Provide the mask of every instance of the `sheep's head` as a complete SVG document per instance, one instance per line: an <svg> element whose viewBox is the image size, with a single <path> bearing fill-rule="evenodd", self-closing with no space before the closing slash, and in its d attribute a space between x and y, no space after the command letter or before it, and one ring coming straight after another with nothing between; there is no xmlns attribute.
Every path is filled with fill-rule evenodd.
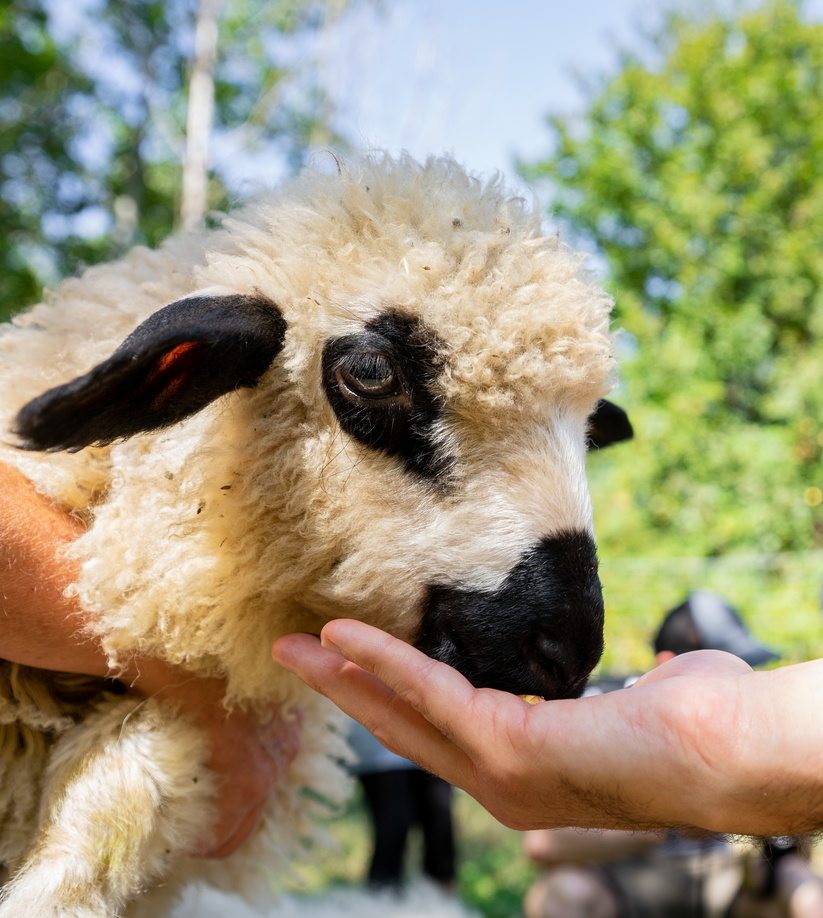
<svg viewBox="0 0 823 918"><path fill-rule="evenodd" d="M75 449L173 425L229 392L233 410L210 409L237 466L246 535L260 540L259 591L300 609L308 628L340 615L362 618L399 635L464 672L476 684L553 697L578 695L602 650L603 607L584 466L587 442L605 443L631 435L625 416L602 399L610 387L612 358L608 330L609 298L582 276L578 259L556 240L542 237L536 217L495 183L482 184L445 159L425 164L385 159L364 162L356 174L306 175L280 194L227 222L208 250L199 290L151 315L110 358L85 376L40 396L19 414L18 431L30 449Z"/></svg>

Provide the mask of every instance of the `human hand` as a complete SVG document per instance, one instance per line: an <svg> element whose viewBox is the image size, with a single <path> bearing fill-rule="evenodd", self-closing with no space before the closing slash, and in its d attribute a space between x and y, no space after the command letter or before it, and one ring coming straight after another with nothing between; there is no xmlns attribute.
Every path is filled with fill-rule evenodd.
<svg viewBox="0 0 823 918"><path fill-rule="evenodd" d="M568 826L637 829L677 826L749 834L768 831L764 808L752 804L758 789L750 789L749 761L741 761L741 737L750 726L745 700L757 676L740 658L712 650L680 656L647 674L629 689L575 700L550 701L532 706L505 692L473 688L461 674L380 631L357 621L338 620L325 625L320 640L310 635L289 635L275 643L274 658L362 723L388 747L469 792L503 823L516 829ZM766 733L775 726L776 717L765 705L760 712Z"/></svg>
<svg viewBox="0 0 823 918"><path fill-rule="evenodd" d="M227 710L224 705L225 685L222 680L197 677L156 660L141 662L138 674L129 680L133 689L146 696L159 697L169 701L206 733L209 751L207 765L217 780L217 817L209 837L203 839L197 854L211 859L229 856L252 835L261 820L269 795L278 782L284 780L289 767L299 750L301 720L297 717L286 720L276 706L266 714L236 709Z"/></svg>
<svg viewBox="0 0 823 918"><path fill-rule="evenodd" d="M298 719L284 720L278 708L273 707L265 720L255 714L239 711L225 712L221 699L210 706L212 711L200 708L201 721L207 728L211 754L206 764L218 778L218 816L210 839L205 842L198 853L205 857L220 858L230 855L256 830L263 815L267 801L274 787L285 778L289 767L299 751L300 725Z"/></svg>

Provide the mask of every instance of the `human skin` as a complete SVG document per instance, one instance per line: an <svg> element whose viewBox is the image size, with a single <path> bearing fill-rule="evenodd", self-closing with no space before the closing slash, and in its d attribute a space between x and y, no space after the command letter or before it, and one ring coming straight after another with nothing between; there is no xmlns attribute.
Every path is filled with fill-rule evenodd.
<svg viewBox="0 0 823 918"><path fill-rule="evenodd" d="M45 669L104 677L112 675L99 644L83 635L83 611L63 593L76 574L73 564L61 557L60 549L83 532L83 523L59 506L44 499L18 471L0 463L0 659ZM201 678L158 660L138 657L118 677L141 695L167 698L207 733L210 751L209 766L219 779L218 816L211 837L202 839L200 855L223 858L240 846L256 827L272 787L283 777L298 750L299 726L279 719L275 708L266 718L247 712L224 709L225 684L220 680Z"/></svg>
<svg viewBox="0 0 823 918"><path fill-rule="evenodd" d="M714 650L681 655L644 675L632 687L598 696L530 705L503 691L475 688L454 669L426 657L409 645L360 622L339 619L326 625L320 639L299 633L282 638L274 645L274 658L371 730L386 746L469 792L502 823L519 830L570 826L637 830L670 827L749 835L805 834L823 828L823 717L823 660L757 673L737 657Z"/></svg>

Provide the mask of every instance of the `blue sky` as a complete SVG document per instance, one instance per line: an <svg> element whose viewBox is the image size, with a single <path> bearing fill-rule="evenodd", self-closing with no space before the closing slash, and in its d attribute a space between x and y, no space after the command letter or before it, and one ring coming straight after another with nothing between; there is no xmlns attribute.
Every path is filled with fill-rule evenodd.
<svg viewBox="0 0 823 918"><path fill-rule="evenodd" d="M310 37L304 46L285 43L279 50L290 64L302 55L316 63L318 82L330 96L339 131L359 149L408 150L418 158L448 151L475 172L503 171L512 187L523 189L514 167L514 157L535 158L546 152L549 136L543 122L548 111L570 113L581 109L582 99L575 74L588 78L615 70L618 48L639 48L641 31L659 20L660 0L401 0L363 0L338 21ZM217 141L216 159L233 188L244 197L273 182L271 157L237 147L230 137L228 144ZM703 0L691 0L689 9Z"/></svg>
<svg viewBox="0 0 823 918"><path fill-rule="evenodd" d="M278 50L287 65L300 59L317 67L317 80L330 96L340 132L361 149L408 150L420 159L432 153L450 152L475 172L502 171L515 188L521 187L514 168L515 155L530 160L547 153L549 136L544 123L547 112L575 113L583 107L578 82L616 71L619 50L642 50L642 32L656 27L662 9L674 6L689 13L718 7L759 5L758 0L370 0L362 0L337 22L301 41L285 41ZM240 198L276 183L286 167L267 148L259 151L244 147L244 133L214 139L214 162ZM72 32L84 21L81 10L93 9L102 0L49 0L58 31ZM89 59L126 86L130 75L91 41ZM808 15L823 20L823 0L805 0ZM100 135L89 140L100 145Z"/></svg>
<svg viewBox="0 0 823 918"><path fill-rule="evenodd" d="M513 178L512 160L517 153L530 158L546 151L547 133L542 121L547 110L569 112L581 107L574 72L587 77L612 69L618 47L637 47L639 29L657 20L660 4L646 0L439 0L389 0L381 14L363 8L325 35L320 46L321 78L340 112L339 124L360 146L407 149L419 157L447 150L479 171L502 170Z"/></svg>
<svg viewBox="0 0 823 918"><path fill-rule="evenodd" d="M675 7L690 13L719 7L761 5L752 0L530 0L384 0L382 13L363 6L321 37L319 45L321 79L338 108L340 127L361 146L409 150L419 157L446 150L477 171L501 170L516 184L512 162L517 154L529 159L546 152L548 140L543 118L548 111L569 113L581 110L581 97L574 74L589 79L615 70L619 49L640 49L642 30L655 27L662 9ZM823 0L806 0L808 16L823 20Z"/></svg>
<svg viewBox="0 0 823 918"><path fill-rule="evenodd" d="M584 97L578 84L617 71L620 51L643 51L643 32L654 31L663 10L674 8L687 13L763 5L761 0L404 0L375 0L377 9L366 1L312 39L310 49L291 50L292 55L310 52L317 62L319 82L331 96L339 130L360 149L408 150L418 158L449 151L474 172L502 171L513 189L530 194L515 172L515 156L529 161L547 153L549 140L544 118L549 112L573 114L582 110ZM244 150L230 147L217 156L242 197L276 181L270 156L248 156ZM808 17L823 21L823 0L805 0ZM595 257L593 267L603 267Z"/></svg>
<svg viewBox="0 0 823 918"><path fill-rule="evenodd" d="M513 165L515 156L533 159L547 152L548 136L544 123L547 112L575 113L583 107L578 82L616 71L619 50L641 50L643 30L654 30L663 9L677 8L687 13L762 5L763 0L361 0L335 23L301 41L286 40L277 50L286 65L301 62L317 69L317 80L331 98L339 130L359 148L407 149L420 159L432 153L451 152L474 171L504 171L512 184L519 184ZM273 167L271 152L257 154L236 144L239 138L215 138L214 159L236 191L253 193L256 186L276 183L282 167ZM84 13L104 0L47 0L58 32L76 32ZM87 58L125 85L134 77L92 40ZM823 21L823 0L804 0L808 16Z"/></svg>

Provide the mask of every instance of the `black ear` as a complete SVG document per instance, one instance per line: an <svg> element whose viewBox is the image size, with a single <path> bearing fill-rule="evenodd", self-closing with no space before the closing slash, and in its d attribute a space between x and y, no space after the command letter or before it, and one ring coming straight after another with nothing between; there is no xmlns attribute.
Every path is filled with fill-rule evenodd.
<svg viewBox="0 0 823 918"><path fill-rule="evenodd" d="M603 448L625 440L631 439L634 434L632 426L626 412L614 404L606 400L600 400L589 420L588 444L589 448Z"/></svg>
<svg viewBox="0 0 823 918"><path fill-rule="evenodd" d="M15 430L26 450L77 450L89 445L102 445L142 432L169 426L197 412L218 397L237 388L254 386L283 347L286 325L277 306L262 295L195 296L174 302L153 314L122 342L113 355L83 376L49 390L24 406L16 417Z"/></svg>

